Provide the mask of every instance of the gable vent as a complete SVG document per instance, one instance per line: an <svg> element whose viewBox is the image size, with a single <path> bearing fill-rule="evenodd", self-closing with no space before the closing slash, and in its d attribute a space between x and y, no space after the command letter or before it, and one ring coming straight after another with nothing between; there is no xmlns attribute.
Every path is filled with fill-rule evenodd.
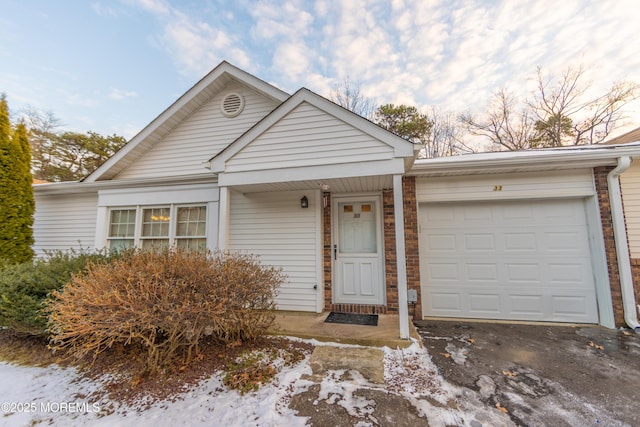
<svg viewBox="0 0 640 427"><path fill-rule="evenodd" d="M244 99L240 94L236 93L228 93L223 99L221 103L221 110L223 114L227 117L234 117L240 114L244 107Z"/></svg>

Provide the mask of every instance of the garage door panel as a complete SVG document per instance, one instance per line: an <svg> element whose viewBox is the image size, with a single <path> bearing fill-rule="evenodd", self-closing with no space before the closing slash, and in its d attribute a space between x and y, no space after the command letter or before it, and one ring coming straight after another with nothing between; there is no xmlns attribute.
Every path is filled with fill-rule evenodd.
<svg viewBox="0 0 640 427"><path fill-rule="evenodd" d="M462 221L463 220L471 224L478 223L492 223L496 220L495 216L496 212L491 206L479 206L469 205L468 207L466 206L462 207L461 212ZM456 216L454 213L454 217Z"/></svg>
<svg viewBox="0 0 640 427"><path fill-rule="evenodd" d="M439 283L449 281L457 281L460 279L459 274L460 269L457 263L430 263L426 270L426 275L431 283Z"/></svg>
<svg viewBox="0 0 640 427"><path fill-rule="evenodd" d="M498 265L494 262L488 262L484 263L466 263L466 279L470 282L488 282L486 281L497 282L498 280Z"/></svg>
<svg viewBox="0 0 640 427"><path fill-rule="evenodd" d="M484 317L488 315L493 316L498 316L501 312L501 297L500 293L482 293L472 292L468 294L469 306L469 313L472 315Z"/></svg>
<svg viewBox="0 0 640 427"><path fill-rule="evenodd" d="M426 316L436 316L597 323L598 319L592 266L583 200L562 199L564 200L510 201L471 203L422 204L420 208L420 257L423 305ZM428 222L430 218L438 218L437 222ZM430 213L433 207L435 214Z"/></svg>
<svg viewBox="0 0 640 427"><path fill-rule="evenodd" d="M536 263L508 263L505 265L507 274L506 281L509 282L514 282L540 283L542 280L542 274L540 264Z"/></svg>
<svg viewBox="0 0 640 427"><path fill-rule="evenodd" d="M435 206L427 212L425 212L426 220L431 223L435 223L439 222L446 223L454 223L455 219L454 208L449 206L443 205Z"/></svg>
<svg viewBox="0 0 640 427"><path fill-rule="evenodd" d="M457 251L458 247L456 243L456 234L433 234L427 237L427 246L430 251L455 252Z"/></svg>
<svg viewBox="0 0 640 427"><path fill-rule="evenodd" d="M549 263L548 266L549 281L554 285L565 286L570 286L572 285L580 287L584 287L584 283L591 280L591 266L589 262L577 263L564 262L566 263Z"/></svg>
<svg viewBox="0 0 640 427"><path fill-rule="evenodd" d="M504 250L509 251L537 251L538 245L538 240L535 232L503 232Z"/></svg>
<svg viewBox="0 0 640 427"><path fill-rule="evenodd" d="M524 295L512 294L507 297L510 307L509 312L515 317L526 317L530 319L544 319L544 314L543 310L544 304L544 298L540 295Z"/></svg>
<svg viewBox="0 0 640 427"><path fill-rule="evenodd" d="M576 295L552 295L552 309L554 318L559 319L570 319L581 318L586 319L583 321L588 321L589 317L589 307L594 301L590 298L586 296Z"/></svg>
<svg viewBox="0 0 640 427"><path fill-rule="evenodd" d="M461 295L457 292L448 292L445 290L439 290L435 289L430 292L430 310L434 313L440 313L437 315L445 316L449 316L453 317L458 316L462 313L461 300Z"/></svg>
<svg viewBox="0 0 640 427"><path fill-rule="evenodd" d="M584 246L584 235L578 230L574 231L556 231L548 232L544 234L545 249L548 251L560 252L567 251L574 253Z"/></svg>
<svg viewBox="0 0 640 427"><path fill-rule="evenodd" d="M486 233L470 233L464 234L464 251L496 251L496 236L492 234Z"/></svg>

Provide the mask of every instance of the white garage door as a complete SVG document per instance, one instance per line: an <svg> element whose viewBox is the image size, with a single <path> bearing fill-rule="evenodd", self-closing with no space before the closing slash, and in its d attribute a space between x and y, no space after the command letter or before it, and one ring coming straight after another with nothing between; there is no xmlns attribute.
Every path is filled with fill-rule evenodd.
<svg viewBox="0 0 640 427"><path fill-rule="evenodd" d="M580 198L542 201L509 201L420 204L420 248L421 280L424 316L431 316L590 323L598 323L597 306L584 203Z"/></svg>

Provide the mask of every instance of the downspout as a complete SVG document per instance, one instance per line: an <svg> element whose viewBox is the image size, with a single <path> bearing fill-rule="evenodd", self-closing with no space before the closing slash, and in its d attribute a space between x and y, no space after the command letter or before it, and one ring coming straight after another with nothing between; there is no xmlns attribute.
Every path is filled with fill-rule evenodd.
<svg viewBox="0 0 640 427"><path fill-rule="evenodd" d="M616 249L621 291L623 303L624 321L630 327L640 334L640 325L635 305L635 298L628 244L619 178L622 173L627 170L631 163L631 158L627 156L618 157L618 164L607 176L607 182L609 194L613 230Z"/></svg>

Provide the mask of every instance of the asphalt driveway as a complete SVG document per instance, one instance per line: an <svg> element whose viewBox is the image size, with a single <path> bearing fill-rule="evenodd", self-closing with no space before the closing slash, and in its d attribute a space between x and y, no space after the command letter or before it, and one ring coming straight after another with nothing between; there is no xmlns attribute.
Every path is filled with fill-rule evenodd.
<svg viewBox="0 0 640 427"><path fill-rule="evenodd" d="M463 398L478 400L507 414L517 426L640 426L640 336L629 330L610 330L599 327L524 325L429 320L415 322L425 346L443 377L449 382L463 388Z"/></svg>

